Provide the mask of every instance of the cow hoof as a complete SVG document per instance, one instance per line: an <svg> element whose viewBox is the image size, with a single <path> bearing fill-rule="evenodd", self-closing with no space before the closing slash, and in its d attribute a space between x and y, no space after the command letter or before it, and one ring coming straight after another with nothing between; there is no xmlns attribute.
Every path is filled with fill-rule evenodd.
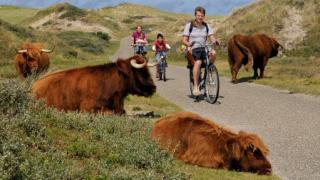
<svg viewBox="0 0 320 180"><path fill-rule="evenodd" d="M237 84L238 82L238 80L233 80L231 81L233 84Z"/></svg>

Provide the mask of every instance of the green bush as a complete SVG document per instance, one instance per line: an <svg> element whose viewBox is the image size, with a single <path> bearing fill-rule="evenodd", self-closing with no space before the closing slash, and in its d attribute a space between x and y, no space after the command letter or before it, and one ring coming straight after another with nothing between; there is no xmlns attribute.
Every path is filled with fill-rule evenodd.
<svg viewBox="0 0 320 180"><path fill-rule="evenodd" d="M89 33L74 31L69 31L67 32L62 32L58 34L58 37L65 40L64 41L70 46L72 46L80 49L87 52L98 55L104 53L104 49L109 43L110 38L108 34L100 32L96 33Z"/></svg>
<svg viewBox="0 0 320 180"><path fill-rule="evenodd" d="M62 19L66 18L70 20L75 20L86 15L87 13L83 10L74 6L70 5L71 6L67 6L69 7L64 9L67 11L58 18Z"/></svg>
<svg viewBox="0 0 320 180"><path fill-rule="evenodd" d="M16 25L12 25L2 20L0 20L0 29L1 27L13 33L19 37L24 39L29 38L34 36L30 30L26 28L21 27Z"/></svg>
<svg viewBox="0 0 320 180"><path fill-rule="evenodd" d="M123 23L130 24L134 22L135 21L131 18L125 18L127 19L122 20Z"/></svg>
<svg viewBox="0 0 320 180"><path fill-rule="evenodd" d="M96 33L95 33L97 37L98 37L103 40L108 41L106 42L110 41L111 38L108 33L100 32L100 31Z"/></svg>
<svg viewBox="0 0 320 180"><path fill-rule="evenodd" d="M78 52L74 50L67 50L63 55L64 57L69 58L77 58L78 56Z"/></svg>
<svg viewBox="0 0 320 180"><path fill-rule="evenodd" d="M55 5L43 10L39 11L33 18L41 18L55 12L56 13L60 13L64 11L64 13L58 18L63 19L65 18L71 20L75 20L79 18L83 17L87 15L87 13L86 11L79 8L68 3L59 3Z"/></svg>

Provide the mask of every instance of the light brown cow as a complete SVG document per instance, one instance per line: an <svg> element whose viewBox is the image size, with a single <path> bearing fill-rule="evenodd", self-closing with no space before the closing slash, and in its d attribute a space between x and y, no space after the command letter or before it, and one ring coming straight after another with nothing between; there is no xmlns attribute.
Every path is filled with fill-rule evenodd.
<svg viewBox="0 0 320 180"><path fill-rule="evenodd" d="M15 66L18 73L21 79L25 79L26 77L30 75L34 72L36 73L40 73L47 70L49 67L50 62L49 61L48 53L50 53L54 50L50 50L44 49L44 46L40 43L23 43L21 47L17 52L17 54L15 58Z"/></svg>
<svg viewBox="0 0 320 180"><path fill-rule="evenodd" d="M210 120L193 113L187 112L178 112L158 120L155 124L151 133L151 138L158 141L161 147L170 150L176 157L184 162L205 167L244 171L256 173L263 175L271 173L271 165L266 158L269 152L268 149L257 135L241 131L237 134L221 127Z"/></svg>
<svg viewBox="0 0 320 180"><path fill-rule="evenodd" d="M259 78L257 77L264 78L264 71L268 61L268 59L277 56L279 47L283 48L275 39L268 36L264 34L254 34L256 35L249 36L239 35L235 35L228 40L228 55L230 68L232 76L232 82L237 84L237 75L240 68L243 63L245 66L246 70L253 66L254 72L254 78ZM258 68L260 71L260 76L258 76Z"/></svg>

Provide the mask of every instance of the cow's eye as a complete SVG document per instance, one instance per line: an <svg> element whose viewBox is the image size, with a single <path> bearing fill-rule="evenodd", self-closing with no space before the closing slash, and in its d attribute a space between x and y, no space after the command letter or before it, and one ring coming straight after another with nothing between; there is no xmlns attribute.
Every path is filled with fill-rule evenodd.
<svg viewBox="0 0 320 180"><path fill-rule="evenodd" d="M254 152L254 156L258 159L262 159L263 157L263 156L260 150L258 149L257 148Z"/></svg>

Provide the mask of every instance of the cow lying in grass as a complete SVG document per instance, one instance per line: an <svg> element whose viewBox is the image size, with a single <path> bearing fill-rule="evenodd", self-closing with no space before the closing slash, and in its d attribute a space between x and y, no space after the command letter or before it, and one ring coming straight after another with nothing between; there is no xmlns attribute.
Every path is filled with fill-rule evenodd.
<svg viewBox="0 0 320 180"><path fill-rule="evenodd" d="M54 107L59 110L70 111L79 110L85 112L97 112L121 114L125 113L124 106L124 98L130 94L140 96L149 97L153 95L156 90L156 87L151 77L147 62L144 57L137 55L126 59L120 59L116 62L102 65L91 66L62 71L50 74L43 77L35 82L32 88L32 91L37 98L45 101L47 106Z"/></svg>
<svg viewBox="0 0 320 180"><path fill-rule="evenodd" d="M266 158L269 151L262 141L257 135L241 131L237 134L223 128L209 120L189 112L179 112L160 119L156 122L151 133L151 138L158 141L161 147L170 150L176 157L184 162L205 167L243 171L257 173L261 175L271 174L271 164Z"/></svg>

